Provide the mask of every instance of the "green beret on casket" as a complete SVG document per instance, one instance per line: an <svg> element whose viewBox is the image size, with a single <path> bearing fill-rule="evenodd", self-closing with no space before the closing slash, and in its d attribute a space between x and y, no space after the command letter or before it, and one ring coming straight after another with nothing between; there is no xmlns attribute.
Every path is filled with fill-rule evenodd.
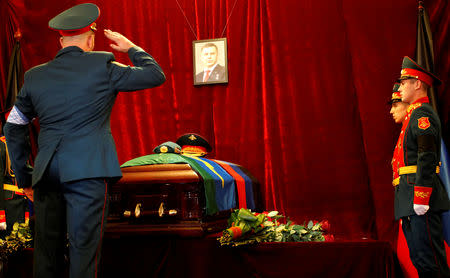
<svg viewBox="0 0 450 278"><path fill-rule="evenodd" d="M153 149L153 152L158 154L161 153L174 153L179 154L181 151L181 147L177 144L173 142L169 141L166 142L161 144Z"/></svg>

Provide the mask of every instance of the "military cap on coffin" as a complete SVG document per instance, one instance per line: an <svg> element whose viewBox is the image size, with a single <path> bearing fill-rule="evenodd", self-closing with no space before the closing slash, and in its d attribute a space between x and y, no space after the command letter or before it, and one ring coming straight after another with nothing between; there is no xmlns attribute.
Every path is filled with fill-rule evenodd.
<svg viewBox="0 0 450 278"><path fill-rule="evenodd" d="M179 154L181 151L181 147L177 144L173 142L169 141L163 143L158 146L154 148L153 152L158 154L159 153L175 153Z"/></svg>
<svg viewBox="0 0 450 278"><path fill-rule="evenodd" d="M63 36L73 36L81 34L86 32L90 30L96 31L96 24L95 22L100 15L100 11L97 5L90 3L83 3L75 6L62 12L50 20L48 24L50 28L58 31Z"/></svg>
<svg viewBox="0 0 450 278"><path fill-rule="evenodd" d="M181 147L181 154L189 156L205 156L207 153L212 151L212 148L206 139L199 135L194 133L189 133L181 136L177 139L176 143L180 145Z"/></svg>
<svg viewBox="0 0 450 278"><path fill-rule="evenodd" d="M402 100L401 93L400 95L399 89L400 85L399 83L395 83L392 90L392 94L391 99L388 103L388 104L392 104L397 102L401 102Z"/></svg>
<svg viewBox="0 0 450 278"><path fill-rule="evenodd" d="M401 74L399 81L401 80L408 79L417 79L422 81L430 86L430 87L434 85L439 85L442 83L440 79L435 75L432 73L428 71L423 67L418 64L413 60L409 57L405 56L403 60Z"/></svg>

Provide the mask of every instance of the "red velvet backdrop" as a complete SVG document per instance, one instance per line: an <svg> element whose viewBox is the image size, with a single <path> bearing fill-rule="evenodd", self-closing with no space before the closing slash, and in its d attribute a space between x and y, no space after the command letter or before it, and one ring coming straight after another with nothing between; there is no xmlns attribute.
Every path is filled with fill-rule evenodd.
<svg viewBox="0 0 450 278"><path fill-rule="evenodd" d="M241 164L250 170L262 183L263 198L268 209L277 209L299 222L309 219L329 219L338 237L355 238L371 237L391 240L394 234L393 203L390 160L399 129L392 121L387 104L395 78L399 75L402 56L414 56L417 12L416 0L331 0L327 1L297 0L270 1L266 0L132 0L93 0L102 8L98 28L109 28L122 33L153 55L161 65L167 76L166 84L156 89L120 94L113 112L112 128L121 162L150 153L155 146L165 141L175 141L182 133L195 132L206 137L214 147L212 157ZM4 96L7 61L12 47L12 34L20 26L23 34L22 51L25 69L47 61L55 55L59 47L57 34L47 28L47 21L59 12L82 1L66 0L2 0L0 21L2 92ZM228 38L229 84L193 87L192 40L220 37ZM438 89L443 124L448 137L450 93L448 85L450 6L446 0L424 1L430 15L434 38L437 72L445 83ZM104 36L98 32L96 50L111 50ZM116 53L117 61L128 63L127 56Z"/></svg>

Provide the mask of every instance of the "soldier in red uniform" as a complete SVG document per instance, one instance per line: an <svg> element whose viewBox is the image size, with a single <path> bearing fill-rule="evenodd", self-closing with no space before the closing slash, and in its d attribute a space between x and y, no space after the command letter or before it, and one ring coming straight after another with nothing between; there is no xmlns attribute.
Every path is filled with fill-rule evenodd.
<svg viewBox="0 0 450 278"><path fill-rule="evenodd" d="M402 227L410 252L411 259L418 272L419 277L450 277L450 271L447 264L440 216L441 212L450 209L450 202L446 191L438 176L439 166L441 132L440 119L429 103L427 95L428 88L441 82L434 74L429 72L408 57L404 57L402 67L399 91L402 97L402 102L410 103L394 153L393 168L398 174L398 184L395 188L395 219L402 219Z"/></svg>
<svg viewBox="0 0 450 278"><path fill-rule="evenodd" d="M399 229L398 233L396 250L398 259L404 274L406 278L417 278L418 276L417 272L411 262L407 245L403 232L401 229L401 219L399 222ZM392 96L389 102L391 106L390 112L396 124L402 124L405 120L406 115L409 104L402 101L401 95L399 91L400 83L395 83L395 84L392 90ZM392 160L393 176L393 186L398 186L400 178L398 174L397 162L397 158L395 156Z"/></svg>
<svg viewBox="0 0 450 278"><path fill-rule="evenodd" d="M30 218L29 217L28 202L22 189L19 189L15 181L15 176L12 170L5 137L1 135L0 140L0 206L0 237L5 239L5 236L9 235L12 230L14 223L23 223Z"/></svg>
<svg viewBox="0 0 450 278"><path fill-rule="evenodd" d="M390 113L394 119L395 123L399 124L403 123L408 112L407 111L409 104L404 102L402 102L402 98L400 93L398 90L400 86L400 83L395 83L393 87L391 100L389 102L391 105ZM395 154L391 162L393 170L393 186L398 186L400 178L398 174L398 159ZM397 146L399 143L397 141Z"/></svg>

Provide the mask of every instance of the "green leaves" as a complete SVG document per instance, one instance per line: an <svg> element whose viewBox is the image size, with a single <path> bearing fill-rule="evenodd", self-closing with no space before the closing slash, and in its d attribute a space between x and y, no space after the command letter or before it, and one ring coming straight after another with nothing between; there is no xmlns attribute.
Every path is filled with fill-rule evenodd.
<svg viewBox="0 0 450 278"><path fill-rule="evenodd" d="M8 257L21 251L26 248L30 248L32 245L32 240L33 240L31 231L28 220L24 223L17 223L17 222L13 225L13 229L10 234L10 235L5 237L6 240L0 239L0 259L6 261Z"/></svg>
<svg viewBox="0 0 450 278"><path fill-rule="evenodd" d="M238 218L242 220L253 222L257 220L257 217L256 217L252 214L250 210L244 209L240 209L238 213Z"/></svg>
<svg viewBox="0 0 450 278"><path fill-rule="evenodd" d="M323 234L327 232L323 227L329 229L329 225L328 221L317 222L309 221L308 224L298 225L287 219L286 224L280 223L279 220L285 217L276 211L257 213L247 209L239 209L233 211L228 221L229 225L228 229L224 230L222 236L218 239L221 245L235 246L239 246L251 244L255 244L261 242L297 242L320 241L325 241Z"/></svg>

